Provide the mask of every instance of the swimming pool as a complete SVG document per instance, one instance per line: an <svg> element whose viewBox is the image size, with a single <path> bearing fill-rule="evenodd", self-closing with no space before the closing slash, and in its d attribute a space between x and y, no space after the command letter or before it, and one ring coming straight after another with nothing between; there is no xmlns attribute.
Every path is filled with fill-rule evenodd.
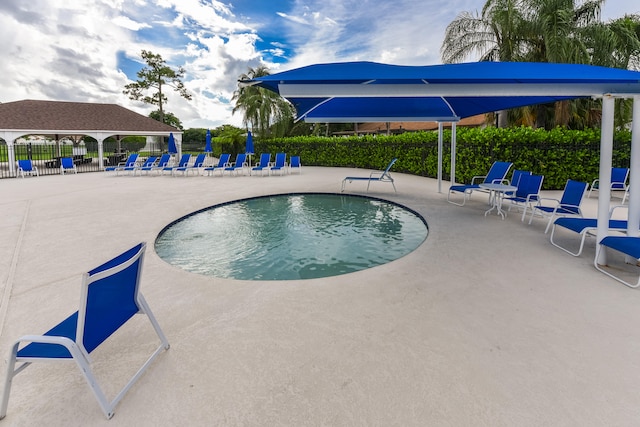
<svg viewBox="0 0 640 427"><path fill-rule="evenodd" d="M426 222L419 214L393 202L363 196L326 193L298 193L258 197L231 202L197 211L170 224L162 230L155 242L156 253L167 262L191 272L223 278L246 280L288 280L316 278L340 275L361 270L393 261L415 250L427 237L428 229Z"/></svg>

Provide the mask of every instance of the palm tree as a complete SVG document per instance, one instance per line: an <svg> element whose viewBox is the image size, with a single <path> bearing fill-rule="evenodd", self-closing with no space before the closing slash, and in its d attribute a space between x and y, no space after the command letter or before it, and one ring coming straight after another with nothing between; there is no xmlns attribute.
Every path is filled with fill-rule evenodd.
<svg viewBox="0 0 640 427"><path fill-rule="evenodd" d="M243 122L245 126L250 125L252 130L260 136L265 137L272 131L277 136L283 136L287 128L283 124L290 123L294 115L294 110L292 105L282 97L275 93L266 89L256 86L239 86L231 99L236 102L232 112L243 111ZM260 66L256 68L249 68L248 72L240 76L239 80L244 81L266 76L270 74L269 70L264 66Z"/></svg>
<svg viewBox="0 0 640 427"><path fill-rule="evenodd" d="M443 63L459 62L477 54L481 60L581 63L623 68L637 68L640 63L640 20L638 15L633 15L604 24L600 20L600 9L605 0L488 0L479 16L463 11L447 28L441 51ZM598 122L600 117L596 103L591 100L563 101L551 106L528 107L509 111L511 123L529 124L541 127L549 124L579 127L590 126ZM505 125L506 114L501 114L499 126Z"/></svg>

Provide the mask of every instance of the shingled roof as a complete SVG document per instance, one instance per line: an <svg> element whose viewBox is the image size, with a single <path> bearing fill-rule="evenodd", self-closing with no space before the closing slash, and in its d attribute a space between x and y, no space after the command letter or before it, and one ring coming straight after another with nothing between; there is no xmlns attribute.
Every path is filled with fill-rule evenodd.
<svg viewBox="0 0 640 427"><path fill-rule="evenodd" d="M93 131L107 132L115 134L154 135L165 134L172 132L180 132L178 129L137 113L115 104L106 104L32 100L23 100L14 102L0 103L0 131L27 131L31 134L45 134L58 133L81 134Z"/></svg>

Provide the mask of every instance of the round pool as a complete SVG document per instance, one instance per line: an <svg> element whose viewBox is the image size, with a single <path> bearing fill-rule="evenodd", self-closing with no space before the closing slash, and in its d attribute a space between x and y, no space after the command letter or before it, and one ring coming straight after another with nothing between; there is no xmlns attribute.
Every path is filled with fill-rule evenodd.
<svg viewBox="0 0 640 427"><path fill-rule="evenodd" d="M375 198L353 195L317 193L304 193L267 196L240 200L211 207L193 213L170 224L162 230L155 242L156 253L167 262L191 272L217 277L245 280L284 280L307 279L340 275L365 269L390 262L412 252L426 239L428 230L425 220L418 214L401 205Z"/></svg>

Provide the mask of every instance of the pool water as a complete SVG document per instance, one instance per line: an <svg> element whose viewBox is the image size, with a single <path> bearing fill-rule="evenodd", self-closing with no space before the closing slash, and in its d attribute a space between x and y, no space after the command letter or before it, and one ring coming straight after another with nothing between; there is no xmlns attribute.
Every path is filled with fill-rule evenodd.
<svg viewBox="0 0 640 427"><path fill-rule="evenodd" d="M161 232L155 242L155 250L162 259L187 271L210 276L243 280L289 280L318 278L346 274L390 262L412 252L426 239L428 231L426 223L421 216L397 204L369 197L349 195L312 193L267 196L241 200L201 210L172 223Z"/></svg>

